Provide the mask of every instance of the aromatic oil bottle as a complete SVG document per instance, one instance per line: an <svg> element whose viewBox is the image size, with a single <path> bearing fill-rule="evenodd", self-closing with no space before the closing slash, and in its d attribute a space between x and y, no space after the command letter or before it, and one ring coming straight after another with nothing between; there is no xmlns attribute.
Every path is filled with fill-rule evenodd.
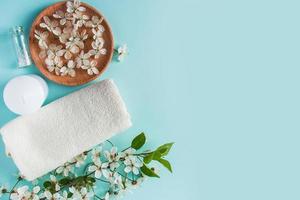
<svg viewBox="0 0 300 200"><path fill-rule="evenodd" d="M22 68L30 66L32 63L28 49L28 46L27 41L25 37L24 30L22 26L16 26L12 28L11 33L14 46L16 53L17 58L18 68Z"/></svg>

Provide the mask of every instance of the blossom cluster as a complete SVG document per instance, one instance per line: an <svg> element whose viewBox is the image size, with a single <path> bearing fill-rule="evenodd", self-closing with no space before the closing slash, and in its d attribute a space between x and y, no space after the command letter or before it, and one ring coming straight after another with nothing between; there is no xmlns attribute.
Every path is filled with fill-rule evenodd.
<svg viewBox="0 0 300 200"><path fill-rule="evenodd" d="M160 163L170 171L173 172L170 163L163 158L169 153L173 143L168 143L159 147L154 151L150 151L138 152L146 142L145 134L141 133L134 139L129 147L120 151L109 141L79 155L47 175L31 183L24 184L18 188L21 182L25 182L22 176L19 176L15 185L10 190L4 186L0 186L0 197L5 194L11 200L85 200L94 199L105 200L114 199L123 195L129 190L134 189L139 187L146 177L159 177L155 168L149 166L152 160ZM97 188L102 190L97 192ZM105 147L110 144L109 148Z"/></svg>
<svg viewBox="0 0 300 200"><path fill-rule="evenodd" d="M97 60L103 55L107 55L107 49L104 48L105 41L103 37L105 30L104 26L101 24L104 18L96 16L88 16L86 11L87 9L81 4L79 0L66 1L66 11L58 10L51 16L44 16L43 21L39 25L42 30L35 30L34 35L38 42L40 50L39 57L45 61L48 71L60 76L65 76L76 77L76 69L81 69L86 71L91 76L99 73ZM92 39L91 48L87 51L85 51L86 41L90 38ZM55 38L56 43L49 43L50 33L52 38Z"/></svg>

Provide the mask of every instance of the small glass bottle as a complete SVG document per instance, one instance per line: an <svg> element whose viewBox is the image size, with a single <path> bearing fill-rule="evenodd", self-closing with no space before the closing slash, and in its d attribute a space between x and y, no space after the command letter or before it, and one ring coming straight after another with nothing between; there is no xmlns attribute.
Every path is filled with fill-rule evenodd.
<svg viewBox="0 0 300 200"><path fill-rule="evenodd" d="M12 28L11 32L12 38L14 45L16 53L18 65L18 68L23 68L31 65L32 63L28 49L27 40L26 42L24 31L22 26L16 26Z"/></svg>

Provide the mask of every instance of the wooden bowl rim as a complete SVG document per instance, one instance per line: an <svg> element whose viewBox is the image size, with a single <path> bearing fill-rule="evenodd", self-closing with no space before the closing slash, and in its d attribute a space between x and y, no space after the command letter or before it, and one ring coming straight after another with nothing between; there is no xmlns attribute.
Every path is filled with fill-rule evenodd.
<svg viewBox="0 0 300 200"><path fill-rule="evenodd" d="M102 14L100 11L99 11L94 7L86 3L82 2L81 1L81 5L85 6L88 9L92 10L100 16L102 17L106 24L107 25L109 37L111 38L110 53L111 51L110 55L106 55L108 56L108 60L99 71L99 74L92 76L88 79L84 79L81 81L74 82L70 83L57 81L54 76L49 76L44 73L40 68L44 68L44 66L40 66L36 64L36 60L32 57L32 59L35 65L43 75L44 76L48 79L58 84L68 86L77 86L85 84L94 80L104 73L104 72L108 67L112 60L114 53L114 39L111 27L106 19ZM41 11L36 17L31 26L29 37L29 48L31 55L34 50L30 41L35 38L31 38L34 37L35 24L36 26L39 19L43 16L46 11L52 7L62 5L66 3L66 1L63 1L52 4Z"/></svg>

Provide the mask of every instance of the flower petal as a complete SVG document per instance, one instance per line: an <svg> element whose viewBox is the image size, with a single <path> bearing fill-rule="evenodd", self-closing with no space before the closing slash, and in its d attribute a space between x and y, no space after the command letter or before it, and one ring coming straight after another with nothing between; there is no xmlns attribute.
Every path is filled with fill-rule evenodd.
<svg viewBox="0 0 300 200"><path fill-rule="evenodd" d="M133 170L132 170L135 175L138 175L139 173L139 172L138 168L134 167L133 166Z"/></svg>
<svg viewBox="0 0 300 200"><path fill-rule="evenodd" d="M72 58L72 55L70 51L66 51L65 56L64 54L65 59L69 60L70 59Z"/></svg>
<svg viewBox="0 0 300 200"><path fill-rule="evenodd" d="M132 167L128 166L124 168L124 171L127 173L131 172L131 168Z"/></svg>
<svg viewBox="0 0 300 200"><path fill-rule="evenodd" d="M95 173L95 177L97 178L101 178L102 174L100 170L96 170Z"/></svg>
<svg viewBox="0 0 300 200"><path fill-rule="evenodd" d="M80 50L78 46L75 45L71 47L70 50L71 52L75 54L79 52Z"/></svg>
<svg viewBox="0 0 300 200"><path fill-rule="evenodd" d="M92 67L91 70L92 70L94 74L99 74L99 70L95 67Z"/></svg>
<svg viewBox="0 0 300 200"><path fill-rule="evenodd" d="M70 67L71 69L75 67L75 64L73 60L69 60L67 65L69 69Z"/></svg>
<svg viewBox="0 0 300 200"><path fill-rule="evenodd" d="M90 166L89 166L88 170L89 172L93 172L97 170L97 167L94 165Z"/></svg>
<svg viewBox="0 0 300 200"><path fill-rule="evenodd" d="M68 74L72 77L75 77L76 75L76 73L74 69L69 69L69 70ZM78 168L80 165L79 163L79 165Z"/></svg>

